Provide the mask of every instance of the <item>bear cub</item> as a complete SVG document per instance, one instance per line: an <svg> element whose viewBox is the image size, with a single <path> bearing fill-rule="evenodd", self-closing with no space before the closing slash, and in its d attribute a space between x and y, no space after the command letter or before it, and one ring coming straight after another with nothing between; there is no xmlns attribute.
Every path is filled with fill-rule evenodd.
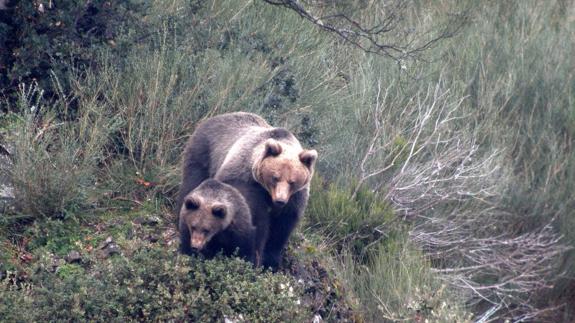
<svg viewBox="0 0 575 323"><path fill-rule="evenodd" d="M232 186L213 179L208 179L184 197L179 216L180 252L190 255L198 253L207 258L212 258L220 251L227 256L232 256L236 251L238 256L255 264L255 228L252 224L252 219L249 207L241 194Z"/></svg>

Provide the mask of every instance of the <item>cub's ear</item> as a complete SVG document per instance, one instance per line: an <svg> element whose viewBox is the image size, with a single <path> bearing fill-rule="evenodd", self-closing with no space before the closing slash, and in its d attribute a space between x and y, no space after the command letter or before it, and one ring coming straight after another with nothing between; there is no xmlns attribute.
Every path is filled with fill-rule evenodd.
<svg viewBox="0 0 575 323"><path fill-rule="evenodd" d="M281 144L277 141L273 139L267 139L265 143L265 149L264 158L270 156L277 156L282 153L282 148Z"/></svg>
<svg viewBox="0 0 575 323"><path fill-rule="evenodd" d="M311 170L315 164L316 160L317 160L318 154L316 150L304 150L299 154L299 158L302 163L309 169Z"/></svg>

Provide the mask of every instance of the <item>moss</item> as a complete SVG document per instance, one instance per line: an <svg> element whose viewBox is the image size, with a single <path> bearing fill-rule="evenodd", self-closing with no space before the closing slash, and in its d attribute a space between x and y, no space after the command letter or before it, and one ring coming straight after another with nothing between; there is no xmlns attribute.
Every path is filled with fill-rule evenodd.
<svg viewBox="0 0 575 323"><path fill-rule="evenodd" d="M29 239L28 248L33 250L41 248L59 256L64 256L74 249L76 242L83 240L86 229L81 227L80 222L70 219L66 221L47 219L37 220L31 227L26 230L25 234Z"/></svg>

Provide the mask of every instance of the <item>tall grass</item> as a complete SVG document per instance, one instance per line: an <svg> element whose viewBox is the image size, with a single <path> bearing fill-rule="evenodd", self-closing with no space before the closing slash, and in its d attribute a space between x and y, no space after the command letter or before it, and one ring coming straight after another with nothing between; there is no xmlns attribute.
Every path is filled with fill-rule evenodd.
<svg viewBox="0 0 575 323"><path fill-rule="evenodd" d="M40 98L42 92L35 85L27 86L22 85L20 89L19 111L21 111L16 122L15 133L13 165L7 169L15 190L16 203L25 214L32 217L63 217L69 212L73 212L89 205L90 194L94 192L97 179L97 167L104 158L104 146L108 143L110 131L114 130L114 119L104 114L100 106L96 104L87 104L79 111L75 121L70 121L69 97L65 96L53 105L45 106Z"/></svg>
<svg viewBox="0 0 575 323"><path fill-rule="evenodd" d="M338 271L344 280L349 283L358 299L358 309L367 322L429 321L434 322L471 322L472 315L464 310L463 305L457 297L457 293L449 289L448 285L437 279L430 270L431 265L419 251L407 241L400 238L394 243L381 246L374 251L367 265L359 265L354 259L353 255L344 254L339 265Z"/></svg>

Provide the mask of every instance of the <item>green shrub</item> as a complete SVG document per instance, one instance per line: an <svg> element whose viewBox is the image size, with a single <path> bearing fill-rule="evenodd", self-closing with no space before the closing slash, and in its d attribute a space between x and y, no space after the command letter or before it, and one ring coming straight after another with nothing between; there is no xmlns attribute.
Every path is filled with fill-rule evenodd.
<svg viewBox="0 0 575 323"><path fill-rule="evenodd" d="M365 255L369 248L388 235L392 234L389 225L395 219L393 209L379 194L371 191L367 188L361 188L354 197L350 189L342 188L334 183L327 183L316 173L312 182L309 202L306 212L304 225L305 229L318 233L325 237L337 252L349 248L354 255L359 256Z"/></svg>
<svg viewBox="0 0 575 323"><path fill-rule="evenodd" d="M225 318L251 322L304 321L310 317L309 309L299 304L303 290L293 278L281 274L263 273L237 258L205 261L194 258L176 256L171 251L142 249L134 254L130 259L119 256L101 262L87 274L79 265L65 265L56 273L51 273L40 267L27 285L14 285L9 278L4 280L0 288L0 317L13 318L19 321L76 321L107 321L111 319L119 321L165 321L169 320L186 321L221 321Z"/></svg>
<svg viewBox="0 0 575 323"><path fill-rule="evenodd" d="M51 105L43 105L42 91L33 85L28 87L20 86L19 113L15 114L18 119L15 123L14 132L11 136L14 140L13 166L8 167L8 174L15 190L16 202L21 212L34 217L63 217L68 213L88 204L88 197L95 187L98 164L103 160L104 148L107 143L109 131L113 130L112 119L104 115L97 105L85 106L79 113L77 121L69 121L69 101L61 100Z"/></svg>
<svg viewBox="0 0 575 323"><path fill-rule="evenodd" d="M125 45L126 34L144 30L142 17L145 9L141 2L129 0L121 1L81 1L69 0L44 2L40 1L14 0L8 2L8 10L0 10L3 19L0 25L0 47L4 50L0 51L0 86L2 93L16 100L20 83L28 84L34 81L44 90L47 98L58 94L51 81L51 72L62 78L73 66L80 69L93 68L96 64L96 49L108 47L120 49ZM68 88L67 78L63 78L64 85Z"/></svg>

